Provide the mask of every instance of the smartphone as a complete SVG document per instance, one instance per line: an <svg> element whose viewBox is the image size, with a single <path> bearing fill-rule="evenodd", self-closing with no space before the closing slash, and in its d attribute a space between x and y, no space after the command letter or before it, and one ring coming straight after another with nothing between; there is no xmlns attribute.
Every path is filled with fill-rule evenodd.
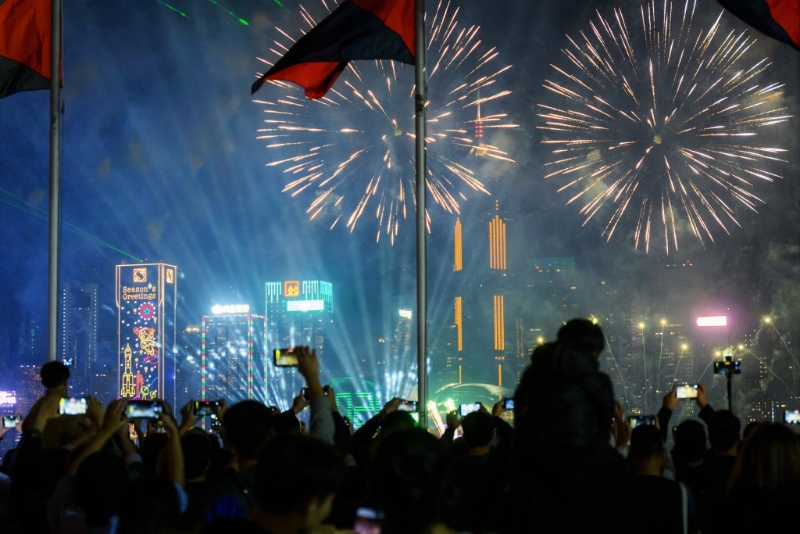
<svg viewBox="0 0 800 534"><path fill-rule="evenodd" d="M481 407L481 402L474 402L476 403L461 404L459 408L459 414L462 418L470 413L479 411Z"/></svg>
<svg viewBox="0 0 800 534"><path fill-rule="evenodd" d="M398 406L398 410L402 411L411 412L418 412L418 405L417 401L405 400Z"/></svg>
<svg viewBox="0 0 800 534"><path fill-rule="evenodd" d="M726 360L722 361L714 361L714 374L741 374L741 360Z"/></svg>
<svg viewBox="0 0 800 534"><path fill-rule="evenodd" d="M503 405L505 410L514 410L514 398L506 398Z"/></svg>
<svg viewBox="0 0 800 534"><path fill-rule="evenodd" d="M274 365L281 367L295 367L299 364L293 348L283 348L281 349L274 349Z"/></svg>
<svg viewBox="0 0 800 534"><path fill-rule="evenodd" d="M303 387L301 390L301 394L303 399L306 401L310 400L309 399L309 394L308 387Z"/></svg>
<svg viewBox="0 0 800 534"><path fill-rule="evenodd" d="M788 424L800 424L800 410L784 410L784 422Z"/></svg>
<svg viewBox="0 0 800 534"><path fill-rule="evenodd" d="M85 398L61 398L59 402L59 414L64 415L83 415L87 413L88 405Z"/></svg>
<svg viewBox="0 0 800 534"><path fill-rule="evenodd" d="M372 508L364 507L358 507L356 511L356 517L354 525L354 530L355 534L380 534L382 526L383 514L381 511Z"/></svg>
<svg viewBox="0 0 800 534"><path fill-rule="evenodd" d="M13 428L20 421L20 417L17 415L3 415L3 428Z"/></svg>
<svg viewBox="0 0 800 534"><path fill-rule="evenodd" d="M129 419L159 419L161 413L163 413L163 406L158 400L129 400L126 406L126 417Z"/></svg>
<svg viewBox="0 0 800 534"><path fill-rule="evenodd" d="M215 408L220 405L219 401L204 401L194 401L194 415L199 417L203 417L211 414L215 412Z"/></svg>
<svg viewBox="0 0 800 534"><path fill-rule="evenodd" d="M656 419L656 415L641 415L637 416L629 416L628 420L632 428L636 427L643 424L650 425L655 425Z"/></svg>
<svg viewBox="0 0 800 534"><path fill-rule="evenodd" d="M698 392L697 388L698 386L697 384L693 384L683 383L685 384L678 385L676 389L676 397L679 399L693 399L697 398Z"/></svg>

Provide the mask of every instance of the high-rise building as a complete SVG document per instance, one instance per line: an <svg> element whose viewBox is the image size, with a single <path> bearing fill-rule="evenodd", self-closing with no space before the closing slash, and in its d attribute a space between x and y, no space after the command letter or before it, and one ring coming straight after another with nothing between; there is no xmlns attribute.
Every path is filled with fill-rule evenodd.
<svg viewBox="0 0 800 534"><path fill-rule="evenodd" d="M317 280L309 281L290 280L281 282L267 282L265 286L266 300L266 312L269 350L305 345L315 349L319 358L324 354L326 330L332 322L333 304L333 292L331 283Z"/></svg>
<svg viewBox="0 0 800 534"><path fill-rule="evenodd" d="M74 284L65 284L61 291L60 308L61 316L60 355L62 362L70 367L73 380L73 386L89 388L90 377L92 376L93 366L97 363L98 341L98 288L97 284L78 285Z"/></svg>
<svg viewBox="0 0 800 534"><path fill-rule="evenodd" d="M459 381L496 383L501 387L505 376L516 377L516 361L511 370L504 370L507 357L514 357L518 351L516 345L517 336L509 334L509 327L515 327L515 321L507 316L507 276L506 221L500 216L499 204L496 200L487 224L486 241L477 236L466 238L467 244L465 248L464 228L460 218L456 219L454 230L453 297L453 323L455 327L454 355L444 354L445 361L458 361L457 375ZM465 369L463 361L481 363ZM471 251L470 258L465 262L465 250Z"/></svg>
<svg viewBox="0 0 800 534"><path fill-rule="evenodd" d="M306 346L316 350L317 356L323 361L327 345L326 339L333 322L333 288L331 283L318 280L286 280L265 283L265 313L267 325L267 349L270 354L276 349ZM282 408L298 393L302 382L302 377L298 377L297 373L273 367L269 368L271 373L268 383L270 401Z"/></svg>
<svg viewBox="0 0 800 534"><path fill-rule="evenodd" d="M202 317L200 329L201 342L200 369L200 400L225 399L229 405L247 399L253 399L263 402L267 402L267 391L266 322L265 317L249 313L249 305L223 305L214 307L212 315Z"/></svg>
<svg viewBox="0 0 800 534"><path fill-rule="evenodd" d="M118 373L119 397L126 399L150 399L161 398L176 406L175 371L175 353L177 349L177 267L163 263L116 265L116 300L118 311Z"/></svg>

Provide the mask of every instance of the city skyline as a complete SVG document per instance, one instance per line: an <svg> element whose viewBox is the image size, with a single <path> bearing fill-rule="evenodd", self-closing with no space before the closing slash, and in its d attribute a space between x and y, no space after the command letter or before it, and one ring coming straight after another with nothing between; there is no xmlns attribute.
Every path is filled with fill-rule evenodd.
<svg viewBox="0 0 800 534"><path fill-rule="evenodd" d="M248 90L281 28L294 37L305 27L298 1L265 4L234 0L225 5L178 0L176 4L144 3L136 7L78 0L64 10L64 104L59 289L97 286L97 304L71 305L62 349L66 354L88 341L80 325L88 308L96 311L97 346L95 380L73 386L89 393L116 377L120 361L114 266L161 263L177 266L176 331L177 373L192 371L199 357L192 334L182 332L218 304L248 303L261 315L266 281L324 280L336 287L336 304L324 346L327 378L364 375L375 384L390 383L406 396L413 378L416 273L413 192L406 187L414 172L408 123L414 113L411 71L401 64L386 77L365 64L358 79L348 70L333 88L340 94L320 112L285 86L263 85L255 101ZM533 3L513 0L502 8L483 2L458 4L457 28L474 28L487 62L475 55L436 71L428 87L435 105L427 147L443 203L429 202L427 246L429 393L461 380L511 386L538 339L552 340L563 320L594 314L606 331L611 354L602 364L632 408L653 410L661 398L660 375L697 377L717 387L720 378L703 371L714 356L711 340L680 350L681 339L695 336L694 317L728 311L730 340L745 369L732 385L748 394L763 390L765 398L797 402L797 366L791 351L800 334L800 264L796 258L800 215L800 53L755 31L714 3L696 2L692 30L707 29L719 19L715 47L729 34L748 43L742 69L762 60L764 69L749 81L769 94L769 107L790 118L752 128L731 122L725 111L708 118L712 133L737 127L752 146L777 148L757 169L773 181L740 176L743 190L758 196L751 209L737 201L717 211L726 231L707 213L706 203L695 204L715 230L700 243L695 237L696 225L677 208L669 228L669 255L664 249L661 167L640 176L652 202L640 219L641 197L628 208L608 241L607 225L619 206L611 196L592 218L577 191L561 189L584 168L597 172L591 193L613 191L615 171L631 165L633 149L615 166L617 150L599 143L595 134L610 126L617 144L627 137L657 144L650 153L672 158L680 130L650 131L641 108L626 106L627 91L612 83L595 94L610 106L643 119L636 125L617 113L607 126L594 114L593 132L581 132L577 123L551 115L589 112L554 90L555 84L582 95L579 82L561 79L554 67L575 76L566 57L600 15L608 20L618 8L630 26L631 48L639 59L650 54L638 16L645 1L598 2L579 6L551 0ZM6 384L22 365L40 366L47 343L48 231L48 92L34 90L0 100L0 278L0 383ZM489 222L498 214L505 228L505 270L489 268ZM278 131L275 116L302 103L311 112L295 119L309 132ZM658 78L657 126L669 115L663 90L672 82ZM454 273L455 223L461 224L463 271ZM722 135L699 147L744 155L740 143L717 145ZM579 142L585 135L595 143L589 151L554 145L551 141ZM636 233L644 237L647 224L659 247L634 247ZM461 362L457 352L456 296L461 296ZM649 76L644 76L631 92L651 96ZM411 303L412 325L398 315L404 300ZM311 181L319 164L336 179ZM697 173L712 159L691 152ZM712 70L722 80L736 80L736 70ZM312 17L325 10L321 2L305 3ZM353 206L363 206L363 215L348 225ZM678 168L681 180L693 174L684 161ZM751 103L737 92L726 103ZM429 57L432 72L438 55Z"/></svg>

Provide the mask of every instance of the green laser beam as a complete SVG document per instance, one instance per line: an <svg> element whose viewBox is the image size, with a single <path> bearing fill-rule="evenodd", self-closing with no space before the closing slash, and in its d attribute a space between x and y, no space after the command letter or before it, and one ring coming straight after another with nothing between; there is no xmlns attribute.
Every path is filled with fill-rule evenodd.
<svg viewBox="0 0 800 534"><path fill-rule="evenodd" d="M0 188L0 202L4 203L22 211L45 221L49 221L49 212L40 208L32 208L24 199ZM61 221L61 227L63 229L90 240L102 246L139 262L144 260L137 257L109 243L104 241L72 224Z"/></svg>

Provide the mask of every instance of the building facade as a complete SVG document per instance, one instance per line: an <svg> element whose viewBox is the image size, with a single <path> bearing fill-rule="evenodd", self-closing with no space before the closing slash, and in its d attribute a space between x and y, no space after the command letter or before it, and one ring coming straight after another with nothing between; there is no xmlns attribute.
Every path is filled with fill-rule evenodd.
<svg viewBox="0 0 800 534"><path fill-rule="evenodd" d="M177 267L163 263L116 265L116 301L118 312L118 373L119 397L125 399L163 399L176 406L175 373L175 353L177 346Z"/></svg>

